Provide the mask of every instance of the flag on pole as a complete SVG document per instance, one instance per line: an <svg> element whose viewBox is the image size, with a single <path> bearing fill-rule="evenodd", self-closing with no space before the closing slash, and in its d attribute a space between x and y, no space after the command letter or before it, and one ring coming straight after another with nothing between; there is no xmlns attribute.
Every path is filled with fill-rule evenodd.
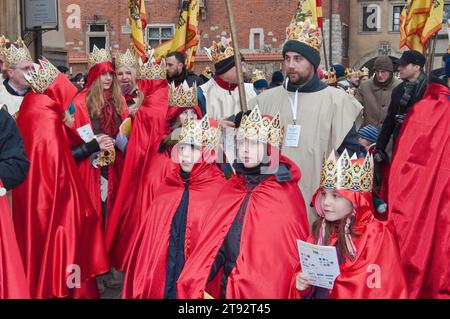
<svg viewBox="0 0 450 319"><path fill-rule="evenodd" d="M128 0L128 13L130 21L130 26L132 35L133 45L134 52L140 57L145 59L146 56L144 38L144 34L147 24L145 6L145 0Z"/></svg>
<svg viewBox="0 0 450 319"><path fill-rule="evenodd" d="M442 26L444 10L444 0L439 0L437 1L432 1L433 3L430 9L430 13L422 32L421 39L421 43L424 44L428 43L432 36L441 30Z"/></svg>
<svg viewBox="0 0 450 319"><path fill-rule="evenodd" d="M317 25L321 28L323 25L323 19L322 0L300 0L297 7L296 12L292 20L299 21L305 20L309 18L313 24Z"/></svg>
<svg viewBox="0 0 450 319"><path fill-rule="evenodd" d="M186 66L188 69L192 68L199 41L199 36L198 27L199 21L198 17L199 13L199 5L198 0L184 0L175 31L174 37L170 40L166 41L155 48L155 56L157 60L159 60L171 52L184 52L186 55Z"/></svg>
<svg viewBox="0 0 450 319"><path fill-rule="evenodd" d="M407 46L411 49L419 51L423 53L428 45L430 38L441 29L442 25L444 4L444 0L408 0L402 11L400 19L400 47Z"/></svg>

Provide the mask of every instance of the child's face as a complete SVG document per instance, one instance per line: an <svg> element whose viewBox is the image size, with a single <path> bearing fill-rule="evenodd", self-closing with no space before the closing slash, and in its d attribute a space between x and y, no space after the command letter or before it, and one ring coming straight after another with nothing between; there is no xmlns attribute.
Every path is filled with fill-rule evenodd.
<svg viewBox="0 0 450 319"><path fill-rule="evenodd" d="M368 140L360 137L359 140L359 144L364 147L365 147L365 148L370 146L373 143Z"/></svg>
<svg viewBox="0 0 450 319"><path fill-rule="evenodd" d="M200 147L189 144L179 144L178 147L179 164L184 172L189 173L191 172L194 165L196 163L200 161L202 153Z"/></svg>
<svg viewBox="0 0 450 319"><path fill-rule="evenodd" d="M351 202L345 198L340 196L335 190L325 189L321 189L321 203L323 210L325 214L325 220L332 222L340 220L348 216L353 211L353 207Z"/></svg>

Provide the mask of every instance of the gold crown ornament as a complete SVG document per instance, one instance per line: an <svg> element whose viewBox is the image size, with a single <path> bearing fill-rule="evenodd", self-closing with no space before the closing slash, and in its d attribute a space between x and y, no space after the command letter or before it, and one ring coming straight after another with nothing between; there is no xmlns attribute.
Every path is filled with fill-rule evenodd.
<svg viewBox="0 0 450 319"><path fill-rule="evenodd" d="M365 76L369 77L369 69L365 67L363 67L359 72L359 77L365 77Z"/></svg>
<svg viewBox="0 0 450 319"><path fill-rule="evenodd" d="M115 160L115 150L113 147L111 150L107 150L100 152L97 158L97 165L101 167L104 167L109 165L114 164Z"/></svg>
<svg viewBox="0 0 450 319"><path fill-rule="evenodd" d="M218 146L220 134L218 127L212 126L208 115L205 115L200 121L190 118L186 120L183 124L179 138L179 143L189 144L196 145L201 147L205 147L211 150L216 149L217 145Z"/></svg>
<svg viewBox="0 0 450 319"><path fill-rule="evenodd" d="M346 93L352 96L355 96L356 92L354 88L348 87L346 91Z"/></svg>
<svg viewBox="0 0 450 319"><path fill-rule="evenodd" d="M121 67L134 68L138 67L138 60L136 56L137 55L134 55L130 49L127 49L127 50L124 54L120 53L117 54L115 58L115 68L117 69Z"/></svg>
<svg viewBox="0 0 450 319"><path fill-rule="evenodd" d="M345 149L341 156L337 160L334 151L330 155L327 160L323 162L322 169L320 186L327 189L348 190L358 192L371 192L372 190L374 165L373 157L369 152L364 159L357 159L356 155L350 157L346 149Z"/></svg>
<svg viewBox="0 0 450 319"><path fill-rule="evenodd" d="M206 66L203 70L201 74L208 79L212 79L211 78L213 74L213 73L210 67L208 66Z"/></svg>
<svg viewBox="0 0 450 319"><path fill-rule="evenodd" d="M56 67L46 59L44 58L41 60L39 60L39 64L34 64L34 70L26 74L25 72L24 76L27 81L30 85L32 89L35 93L44 93L47 88L51 85L60 73Z"/></svg>
<svg viewBox="0 0 450 319"><path fill-rule="evenodd" d="M305 21L299 21L294 19L291 23L287 28L286 31L287 40L295 40L306 44L313 48L319 52L321 47L322 41L321 35L318 27L312 23L310 19L306 19Z"/></svg>
<svg viewBox="0 0 450 319"><path fill-rule="evenodd" d="M360 76L359 75L359 71L356 70L352 68L346 68L345 71L345 77L350 77L354 75Z"/></svg>
<svg viewBox="0 0 450 319"><path fill-rule="evenodd" d="M112 62L112 59L111 54L108 50L104 49L105 48L100 49L95 45L94 44L93 50L88 56L88 67L90 68L96 65L97 64L105 62Z"/></svg>
<svg viewBox="0 0 450 319"><path fill-rule="evenodd" d="M254 70L252 73L252 77L251 82L254 83L259 80L266 80L266 78L264 72L260 70Z"/></svg>
<svg viewBox="0 0 450 319"><path fill-rule="evenodd" d="M262 116L258 106L255 106L249 115L244 115L242 118L241 123L238 129L237 134L237 138L240 139L246 138L252 140L257 140L264 143L268 143L273 146L278 147L282 144L283 140L284 128L281 126L280 115L278 112L272 120L266 117Z"/></svg>
<svg viewBox="0 0 450 319"><path fill-rule="evenodd" d="M141 59L138 59L139 65L137 71L137 78L144 80L165 80L167 77L167 73L166 64L164 58L158 65L154 57L154 49L146 49L147 62L143 63Z"/></svg>
<svg viewBox="0 0 450 319"><path fill-rule="evenodd" d="M328 70L330 71L324 73L324 82L330 85L337 83L336 73L335 73L333 69Z"/></svg>
<svg viewBox="0 0 450 319"><path fill-rule="evenodd" d="M231 38L228 38L222 37L220 42L217 42L213 41L213 45L209 48L204 49L209 59L215 64L228 58L234 56L234 50L231 44Z"/></svg>
<svg viewBox="0 0 450 319"><path fill-rule="evenodd" d="M196 83L190 88L185 80L182 84L177 87L175 85L172 81L169 85L169 94L168 101L170 106L179 107L193 107L198 105L197 92L197 87Z"/></svg>
<svg viewBox="0 0 450 319"><path fill-rule="evenodd" d="M3 61L5 60L4 56L7 50L7 48L9 44L9 40L3 35L1 36L0 37L0 60Z"/></svg>
<svg viewBox="0 0 450 319"><path fill-rule="evenodd" d="M6 38L2 37L0 41L0 50L1 58L7 67L11 66L16 65L22 62L29 61L34 61L31 57L30 53L23 40L20 38L13 44L8 47L7 46L9 42Z"/></svg>

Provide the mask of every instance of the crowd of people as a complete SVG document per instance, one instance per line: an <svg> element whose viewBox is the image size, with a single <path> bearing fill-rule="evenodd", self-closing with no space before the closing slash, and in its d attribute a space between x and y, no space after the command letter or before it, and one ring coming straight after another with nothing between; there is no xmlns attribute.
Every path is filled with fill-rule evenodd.
<svg viewBox="0 0 450 319"><path fill-rule="evenodd" d="M212 65L197 76L186 68L184 54L174 51L161 61L155 61L151 49L144 60L129 50L112 57L110 51L94 47L88 58L89 73L67 77L68 68L56 67L44 58L35 64L23 42L0 38L0 216L0 298L99 298L106 287L122 286L122 298L138 299L213 298L235 299L422 298L450 298L450 186L449 140L450 136L450 56L446 54L444 69L425 74L425 57L417 51L407 50L397 62L383 55L377 58L372 69L355 70L338 65L325 72L320 68L321 32L309 21L293 21L287 29L287 39L281 51L285 70L274 72L270 84L262 70L249 73L250 82L243 85L249 110L241 111L235 54L230 39L223 38L206 50ZM340 273L330 289L314 286L301 266L296 239L317 245L336 247Z"/></svg>

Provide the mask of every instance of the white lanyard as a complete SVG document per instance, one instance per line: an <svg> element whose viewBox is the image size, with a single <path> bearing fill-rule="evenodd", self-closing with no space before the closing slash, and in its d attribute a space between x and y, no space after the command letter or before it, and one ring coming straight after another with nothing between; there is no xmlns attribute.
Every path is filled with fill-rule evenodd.
<svg viewBox="0 0 450 319"><path fill-rule="evenodd" d="M287 94L291 105L291 109L293 117L293 124L296 125L297 118L298 102L298 90L296 90L294 94L294 99L293 101L287 92ZM287 89L288 80L287 80L285 86L286 91Z"/></svg>

